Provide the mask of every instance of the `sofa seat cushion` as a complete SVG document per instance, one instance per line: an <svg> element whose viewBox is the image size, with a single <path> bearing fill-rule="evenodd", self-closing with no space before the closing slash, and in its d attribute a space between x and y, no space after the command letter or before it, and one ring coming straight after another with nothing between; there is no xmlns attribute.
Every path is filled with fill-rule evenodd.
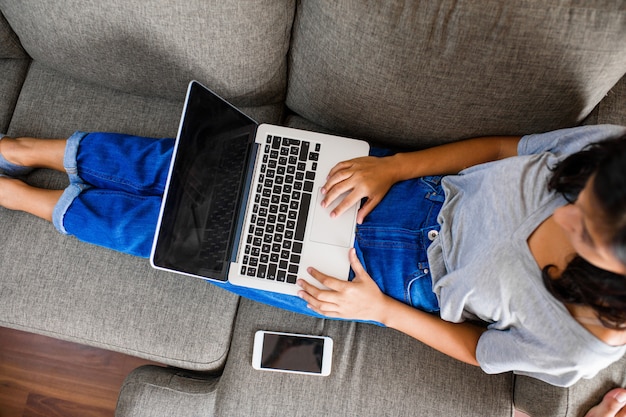
<svg viewBox="0 0 626 417"><path fill-rule="evenodd" d="M259 416L285 415L287 406L289 415L310 415L339 416L426 415L431 417L456 415L471 416L499 416L512 415L512 386L513 378L511 374L487 375L478 368L463 364L440 353L405 335L387 328L351 322L317 319L288 312L242 299L237 317L233 341L226 366L218 384L214 416L250 415ZM327 377L306 376L254 370L251 365L254 334L258 330L268 330L330 336L334 342L333 362L331 375Z"/></svg>
<svg viewBox="0 0 626 417"><path fill-rule="evenodd" d="M2 271L0 278L0 325L20 329L121 352L182 368L214 371L222 368L229 348L234 318L237 310L238 297L215 287L199 279L153 270L147 261L82 243L72 237L62 236L49 223L25 214L0 209L0 235L4 244L0 256ZM116 131L149 136L174 136L177 130L185 89L179 92L180 100L170 101L122 93L72 79L40 65L35 60L30 69L16 107L8 134L53 137L66 137L77 129ZM67 181L67 175L46 170L36 170L27 180L33 184L53 188L63 188ZM281 105L249 111L261 120L275 121L280 113Z"/></svg>
<svg viewBox="0 0 626 417"><path fill-rule="evenodd" d="M626 71L626 28L623 4L609 0L568 0L556 2L529 0L510 2L491 0L477 2L449 0L426 2L385 2L350 0L341 2L321 1L302 1L298 9L293 31L287 104L295 112L327 128L390 145L421 147L468 137L495 134L520 134L544 131L579 124L592 110Z"/></svg>
<svg viewBox="0 0 626 417"><path fill-rule="evenodd" d="M232 323L237 309L237 297L215 288L200 280L192 280L152 270L147 261L89 246L60 235L47 223L23 214L0 210L0 233L8 244L4 246L0 256L3 271L0 289L0 325L128 354L169 365L193 369L219 370L223 365L229 347Z"/></svg>
<svg viewBox="0 0 626 417"><path fill-rule="evenodd" d="M45 63L56 70L83 80L131 93L177 99L179 90L192 78L211 85L216 91L240 105L258 105L283 101L286 81L286 53L288 49L295 5L293 0L260 0L233 1L211 0L152 0L139 3L120 0L85 2L30 0L17 1L1 0L0 7L30 56Z"/></svg>

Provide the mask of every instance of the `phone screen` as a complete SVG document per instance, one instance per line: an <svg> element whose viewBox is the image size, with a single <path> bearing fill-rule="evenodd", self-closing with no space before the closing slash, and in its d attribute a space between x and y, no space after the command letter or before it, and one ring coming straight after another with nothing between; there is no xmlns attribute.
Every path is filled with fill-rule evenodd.
<svg viewBox="0 0 626 417"><path fill-rule="evenodd" d="M269 333L265 333L263 341L260 368L303 372L321 374L322 370L324 347L324 339L304 336L299 336Z"/></svg>

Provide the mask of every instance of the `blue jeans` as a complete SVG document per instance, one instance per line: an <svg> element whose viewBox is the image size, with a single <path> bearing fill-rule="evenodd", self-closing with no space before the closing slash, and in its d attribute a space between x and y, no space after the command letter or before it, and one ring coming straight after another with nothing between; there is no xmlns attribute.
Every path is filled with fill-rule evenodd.
<svg viewBox="0 0 626 417"><path fill-rule="evenodd" d="M79 240L136 256L147 258L150 254L175 140L169 138L155 139L118 134L77 132L68 139L64 163L71 181L55 208L52 222L61 233L75 236ZM396 184L374 210L357 229L355 243L357 254L368 272L386 294L405 303L432 313L439 310L437 299L433 292L426 254L426 250L439 229L436 219L444 199L439 177L425 177ZM212 282L211 283L244 297L291 311L318 317L322 317L306 307L306 303L298 297L236 286L228 283ZM379 156L391 153L384 150L373 150L372 154Z"/></svg>

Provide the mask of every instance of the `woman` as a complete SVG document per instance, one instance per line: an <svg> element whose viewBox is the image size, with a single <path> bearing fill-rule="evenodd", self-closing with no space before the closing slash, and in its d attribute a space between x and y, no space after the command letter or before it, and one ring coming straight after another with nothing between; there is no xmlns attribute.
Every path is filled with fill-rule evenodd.
<svg viewBox="0 0 626 417"><path fill-rule="evenodd" d="M359 212L357 236L350 258L355 277L351 282L340 281L311 268L310 273L329 289L323 291L301 280L300 298L224 285L227 289L256 300L295 311L338 318L377 322L408 334L457 359L482 367L488 373L512 371L564 387L591 376L621 357L626 350L626 282L625 225L626 201L626 127L604 125L583 127L530 136L478 138L416 152L356 159L338 164L329 174L322 205L330 205L340 194L349 193L332 213L339 216L347 207L367 198ZM64 190L38 190L17 179L0 178L0 206L26 211L52 221L59 230L86 241L140 256L148 256L172 146L171 139L155 140L111 134L75 134L68 140L0 139L0 166L8 175L19 176L35 166L68 171L72 185Z"/></svg>

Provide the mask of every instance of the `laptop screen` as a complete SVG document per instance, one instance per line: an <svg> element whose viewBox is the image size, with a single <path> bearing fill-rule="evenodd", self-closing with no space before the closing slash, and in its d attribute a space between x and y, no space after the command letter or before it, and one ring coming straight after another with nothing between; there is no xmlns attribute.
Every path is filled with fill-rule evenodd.
<svg viewBox="0 0 626 417"><path fill-rule="evenodd" d="M194 81L190 87L171 170L169 184L162 211L161 223L153 254L153 262L155 266L223 281L227 281L228 267L236 235L246 170L257 124L232 106Z"/></svg>

